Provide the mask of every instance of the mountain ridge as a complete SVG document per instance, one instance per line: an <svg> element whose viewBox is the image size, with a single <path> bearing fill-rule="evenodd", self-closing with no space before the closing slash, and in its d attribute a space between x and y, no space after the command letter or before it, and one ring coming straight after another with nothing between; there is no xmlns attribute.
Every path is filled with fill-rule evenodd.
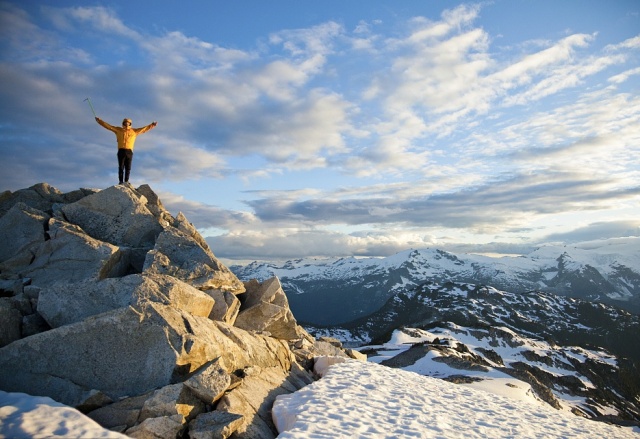
<svg viewBox="0 0 640 439"><path fill-rule="evenodd" d="M243 266L233 265L229 267L240 279L264 279L277 275L290 296L292 309L301 321L313 324L338 324L347 322L376 311L399 289L408 284L417 285L427 281L453 281L490 285L502 290L515 292L540 291L613 305L634 313L640 313L640 236L604 241L592 241L573 246L557 245L542 246L526 256L496 258L472 254L456 254L433 248L406 250L385 258L331 258L323 259L307 258L291 260L284 263L256 262ZM347 298L347 303L339 308L333 306Z"/></svg>

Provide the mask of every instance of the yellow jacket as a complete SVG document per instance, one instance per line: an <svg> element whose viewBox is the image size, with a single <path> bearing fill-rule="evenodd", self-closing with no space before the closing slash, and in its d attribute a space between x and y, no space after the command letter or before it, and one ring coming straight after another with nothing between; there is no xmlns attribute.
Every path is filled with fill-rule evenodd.
<svg viewBox="0 0 640 439"><path fill-rule="evenodd" d="M113 126L96 117L97 123L116 134L118 149L128 149L133 151L135 142L137 135L144 133L155 127L154 123L148 125L140 128L132 128L131 126L125 127L119 127Z"/></svg>

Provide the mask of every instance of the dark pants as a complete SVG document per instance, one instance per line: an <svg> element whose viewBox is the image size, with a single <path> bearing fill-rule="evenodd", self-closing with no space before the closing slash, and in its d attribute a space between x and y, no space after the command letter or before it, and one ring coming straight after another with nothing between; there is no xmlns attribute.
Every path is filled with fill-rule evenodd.
<svg viewBox="0 0 640 439"><path fill-rule="evenodd" d="M118 159L118 168L119 182L128 182L130 174L133 156L133 151L128 149L118 149L117 157Z"/></svg>

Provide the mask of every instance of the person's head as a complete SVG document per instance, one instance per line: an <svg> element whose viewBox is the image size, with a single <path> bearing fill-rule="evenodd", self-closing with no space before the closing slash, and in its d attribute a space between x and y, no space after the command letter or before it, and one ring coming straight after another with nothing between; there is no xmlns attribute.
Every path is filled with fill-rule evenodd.
<svg viewBox="0 0 640 439"><path fill-rule="evenodd" d="M128 118L124 118L126 119L123 119L122 124L123 127L130 126L131 126L132 122L132 120Z"/></svg>

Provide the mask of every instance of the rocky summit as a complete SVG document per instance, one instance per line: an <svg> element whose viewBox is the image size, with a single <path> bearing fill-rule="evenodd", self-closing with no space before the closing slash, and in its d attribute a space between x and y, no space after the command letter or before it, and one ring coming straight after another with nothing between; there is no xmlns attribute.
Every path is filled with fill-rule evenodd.
<svg viewBox="0 0 640 439"><path fill-rule="evenodd" d="M278 277L243 283L216 258L202 237L182 213L173 218L149 186L118 185L102 190L82 189L65 194L45 183L0 195L0 390L46 396L79 409L103 426L131 437L176 438L236 437L272 438L277 435L269 410L277 395L293 392L315 380L312 371L314 355L365 357L360 354L311 337L295 320Z"/></svg>

